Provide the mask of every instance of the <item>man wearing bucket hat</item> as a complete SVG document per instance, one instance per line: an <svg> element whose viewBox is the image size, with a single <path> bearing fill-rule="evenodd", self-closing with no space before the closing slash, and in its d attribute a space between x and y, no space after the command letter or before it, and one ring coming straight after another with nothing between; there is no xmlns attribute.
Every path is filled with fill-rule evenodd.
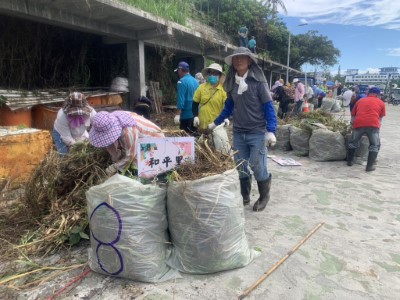
<svg viewBox="0 0 400 300"><path fill-rule="evenodd" d="M78 92L72 92L64 102L63 107L58 111L52 132L52 136L57 150L60 154L66 154L71 146L72 146L78 142L82 142L88 139L89 135L87 131L96 112L92 107L88 105L85 95Z"/></svg>
<svg viewBox="0 0 400 300"><path fill-rule="evenodd" d="M244 205L249 204L250 200L251 180L250 167L253 172L256 179L260 196L253 206L253 211L262 211L266 206L270 198L271 181L272 177L267 168L267 146L274 146L276 142L275 133L277 122L270 91L262 69L257 64L257 59L253 55L248 48L242 47L236 48L233 54L226 57L225 61L230 67L224 83L224 88L227 93L227 98L222 113L207 127L211 130L228 118L233 114L233 146L237 151L234 157L236 163L238 167L241 190Z"/></svg>
<svg viewBox="0 0 400 300"><path fill-rule="evenodd" d="M164 136L160 128L149 120L135 113L126 111L115 111L111 113L103 111L97 113L93 120L93 125L89 133L89 138L90 142L94 147L105 148L111 156L111 158L114 163L107 168L106 172L109 176L119 171L123 171L130 166L131 163L136 164L137 153L136 146L138 138L145 137L155 137L160 138Z"/></svg>
<svg viewBox="0 0 400 300"><path fill-rule="evenodd" d="M192 111L193 96L196 90L199 86L199 82L189 73L189 64L183 61L182 60L174 71L178 73L179 79L177 83L177 104L178 114L174 118L175 124L179 124L181 130L183 130L190 134L194 133L196 129L193 125L193 119L194 117Z"/></svg>
<svg viewBox="0 0 400 300"><path fill-rule="evenodd" d="M360 146L360 141L363 135L367 135L369 142L369 152L366 169L366 172L370 172L375 170L375 163L380 147L380 140L379 133L383 117L386 115L385 103L379 98L380 93L380 89L376 87L371 87L368 92L368 96L357 101L354 106L351 112L351 123L353 128L350 142L348 143L347 162L347 166L352 166L356 149Z"/></svg>

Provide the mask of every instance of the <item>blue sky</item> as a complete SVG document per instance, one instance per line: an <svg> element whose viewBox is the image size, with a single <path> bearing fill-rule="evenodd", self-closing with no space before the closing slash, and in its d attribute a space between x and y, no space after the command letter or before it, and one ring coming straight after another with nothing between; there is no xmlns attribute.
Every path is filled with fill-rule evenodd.
<svg viewBox="0 0 400 300"><path fill-rule="evenodd" d="M368 71L372 72L377 71L381 67L400 67L400 0L337 0L329 2L318 0L283 0L288 13L280 15L289 29L293 34L305 33L309 30L317 30L320 34L328 37L341 52L338 65L330 67L332 74L336 75L340 64L341 73L347 69L359 69L361 73ZM306 65L304 68L308 71L314 70L314 67ZM307 22L307 26L298 26L299 24Z"/></svg>

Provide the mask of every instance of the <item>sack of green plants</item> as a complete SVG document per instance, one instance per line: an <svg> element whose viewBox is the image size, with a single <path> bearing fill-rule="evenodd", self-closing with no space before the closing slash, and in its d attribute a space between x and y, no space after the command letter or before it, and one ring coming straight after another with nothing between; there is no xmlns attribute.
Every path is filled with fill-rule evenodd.
<svg viewBox="0 0 400 300"><path fill-rule="evenodd" d="M121 277L144 282L159 282L180 277L179 272L172 269L165 263L170 252L170 247L167 229L166 196L166 189L153 184L145 185L128 177L116 174L102 184L90 188L86 195L89 220L91 245L89 252L89 265L92 270L107 275Z"/></svg>
<svg viewBox="0 0 400 300"><path fill-rule="evenodd" d="M245 266L253 260L254 250L250 249L245 233L245 223L244 212L237 170L233 169L217 175L210 176L196 180L169 183L167 193L167 203L169 230L173 246L172 254L168 260L168 264L184 273L199 274L213 273Z"/></svg>

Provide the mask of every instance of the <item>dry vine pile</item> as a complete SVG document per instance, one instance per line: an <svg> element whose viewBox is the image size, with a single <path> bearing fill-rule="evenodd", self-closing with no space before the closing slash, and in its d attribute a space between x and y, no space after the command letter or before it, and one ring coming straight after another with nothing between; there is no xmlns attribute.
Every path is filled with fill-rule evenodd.
<svg viewBox="0 0 400 300"><path fill-rule="evenodd" d="M212 141L211 134L204 133L201 137L197 137L195 141L195 161L193 162L183 164L176 170L172 174L171 180L175 180L179 181L184 180L193 180L216 174L220 174L235 167L233 160L231 155L224 154L216 151ZM152 115L153 121L162 128L165 135L170 137L183 136L188 136L188 134L181 130L177 130L178 126L173 123L173 119L175 115L175 112L164 112L164 113Z"/></svg>
<svg viewBox="0 0 400 300"><path fill-rule="evenodd" d="M196 153L194 162L186 163L182 164L177 170L172 173L172 179L177 181L190 180L194 180L213 175L220 174L235 167L233 159L231 155L225 154L215 151L214 146L210 143L208 139L198 140L195 144Z"/></svg>
<svg viewBox="0 0 400 300"><path fill-rule="evenodd" d="M32 215L32 221L39 227L26 242L25 247L28 252L33 251L40 253L50 251L67 241L71 244L76 244L82 238L89 238L85 233L87 224L85 192L92 186L102 183L106 179L105 169L109 163L109 154L104 150L93 148L87 143L80 143L73 147L67 155L62 156L55 152L50 152L42 163L38 166L25 189L25 194L22 200L25 204L28 215Z"/></svg>

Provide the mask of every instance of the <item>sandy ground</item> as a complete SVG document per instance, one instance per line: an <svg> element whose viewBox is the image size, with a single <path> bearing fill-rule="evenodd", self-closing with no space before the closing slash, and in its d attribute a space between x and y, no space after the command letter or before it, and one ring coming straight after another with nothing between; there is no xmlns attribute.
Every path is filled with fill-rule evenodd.
<svg viewBox="0 0 400 300"><path fill-rule="evenodd" d="M109 277L92 272L79 283L62 293L57 299L174 299L178 300L195 299L235 299L256 281L277 262L282 258L320 222L326 223L264 281L248 295L248 299L400 299L400 205L398 192L400 179L400 143L399 134L400 106L387 105L387 116L384 120L381 135L382 145L376 172L366 173L365 166L357 164L347 168L345 161L327 162L317 162L293 156L290 152L271 151L270 154L292 157L303 164L297 167L282 167L269 159L269 167L273 176L271 200L265 211L256 213L249 206L245 207L246 233L251 246L262 250L260 255L244 268L208 275L182 275L182 279L154 284L139 283L128 280ZM45 299L63 287L80 273L76 271L66 274L33 290L12 294L14 299ZM86 249L82 247L75 252L75 261L86 260ZM257 185L253 183L252 205L258 196Z"/></svg>

